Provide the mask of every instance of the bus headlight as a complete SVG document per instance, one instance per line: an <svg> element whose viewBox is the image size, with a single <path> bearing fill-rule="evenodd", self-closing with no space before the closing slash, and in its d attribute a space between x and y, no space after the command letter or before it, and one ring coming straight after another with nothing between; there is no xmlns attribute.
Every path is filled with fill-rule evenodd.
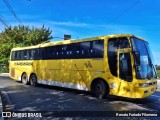
<svg viewBox="0 0 160 120"><path fill-rule="evenodd" d="M147 83L139 83L139 87L148 87L150 85Z"/></svg>

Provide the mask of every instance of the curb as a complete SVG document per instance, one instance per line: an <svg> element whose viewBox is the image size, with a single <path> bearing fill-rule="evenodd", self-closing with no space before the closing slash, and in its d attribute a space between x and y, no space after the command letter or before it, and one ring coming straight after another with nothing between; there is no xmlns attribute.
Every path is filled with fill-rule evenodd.
<svg viewBox="0 0 160 120"><path fill-rule="evenodd" d="M9 73L0 73L0 76L9 76Z"/></svg>
<svg viewBox="0 0 160 120"><path fill-rule="evenodd" d="M1 95L1 92L0 95L0 115L1 113L0 117L1 115L0 120L4 120L3 116L2 118L3 107Z"/></svg>

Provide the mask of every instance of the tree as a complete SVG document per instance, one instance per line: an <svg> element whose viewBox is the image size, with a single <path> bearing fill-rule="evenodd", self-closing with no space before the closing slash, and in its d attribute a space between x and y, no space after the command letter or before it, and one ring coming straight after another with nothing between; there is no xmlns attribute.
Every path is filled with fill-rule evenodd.
<svg viewBox="0 0 160 120"><path fill-rule="evenodd" d="M45 28L44 25L40 28L37 28L33 26L32 28L29 28L29 26L16 26L7 28L3 31L0 34L0 64L8 64L8 62L10 54L11 49L15 47L22 47L34 45L39 44L52 38L51 33L53 32L49 29L51 28Z"/></svg>
<svg viewBox="0 0 160 120"><path fill-rule="evenodd" d="M160 70L160 65L155 65L156 69L156 70Z"/></svg>

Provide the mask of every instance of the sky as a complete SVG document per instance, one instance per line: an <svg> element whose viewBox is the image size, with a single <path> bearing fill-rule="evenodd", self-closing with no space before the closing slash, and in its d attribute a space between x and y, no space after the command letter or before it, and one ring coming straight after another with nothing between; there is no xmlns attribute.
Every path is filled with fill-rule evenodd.
<svg viewBox="0 0 160 120"><path fill-rule="evenodd" d="M7 0L19 19L22 23L24 25L39 27L43 25L47 28L49 27L52 31L53 37L58 37L63 38L63 34L71 34L73 39L91 37L106 35L115 34L133 34L142 38L149 42L153 55L155 64L160 65L160 6L160 0ZM5 0L0 0L0 17L6 20L9 25L13 26L20 24L4 3ZM0 33L4 30L5 26L0 22ZM57 41L59 39L53 39L53 41Z"/></svg>

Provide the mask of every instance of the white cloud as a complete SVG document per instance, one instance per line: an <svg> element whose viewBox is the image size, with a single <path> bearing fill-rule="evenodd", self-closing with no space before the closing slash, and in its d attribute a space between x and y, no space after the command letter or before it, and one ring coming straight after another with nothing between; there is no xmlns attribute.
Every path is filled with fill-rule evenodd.
<svg viewBox="0 0 160 120"><path fill-rule="evenodd" d="M51 25L62 26L78 27L93 27L97 28L95 27L102 28L112 28L117 29L121 28L128 29L136 28L140 28L140 26L134 26L128 25L124 25L110 24L94 24L86 23L78 22L74 22L70 21L66 22L50 21L43 21L46 23Z"/></svg>
<svg viewBox="0 0 160 120"><path fill-rule="evenodd" d="M137 35L139 35L143 34L143 29L139 26L124 25L110 24L93 24L80 22L64 21L66 22L56 21L44 21L44 23L48 24L50 26L54 26L54 27L63 29L67 29L75 33L80 34L77 36L85 37L81 35L87 34L85 36L88 34L88 36L93 35L93 36L98 35L110 34L125 33L129 33ZM85 32L80 32L80 30L83 31ZM93 34L90 34L91 33Z"/></svg>
<svg viewBox="0 0 160 120"><path fill-rule="evenodd" d="M26 15L20 15L20 19L21 18L24 20L28 19L27 20L42 19L42 17L37 15L38 16L34 15L36 16Z"/></svg>
<svg viewBox="0 0 160 120"><path fill-rule="evenodd" d="M76 22L78 23L72 22L63 22L51 21L47 21L48 24L55 25L67 26L78 27L91 26L88 24L84 23L80 23Z"/></svg>
<svg viewBox="0 0 160 120"><path fill-rule="evenodd" d="M45 26L46 27L50 27L53 32L52 35L55 36L63 36L63 34L71 34L73 36L82 38L85 37L97 36L101 35L123 33L129 33L137 35L143 34L143 31L140 26L121 25L113 24L93 24L80 22L64 21L60 22L58 21L54 21L42 20L44 21L32 22L23 22L24 25L27 25L31 27L33 26L38 27L42 27L43 23ZM17 25L16 21L15 23L11 23L12 27L14 25ZM28 16L24 16L25 18L30 17ZM2 29L1 27L0 31ZM39 16L34 16L37 17Z"/></svg>
<svg viewBox="0 0 160 120"><path fill-rule="evenodd" d="M104 30L105 28L105 31L112 31L119 33L131 33L135 32L140 33L138 32L143 32L143 31L140 26L123 25L111 24L93 24L80 22L64 21L60 22L58 21L54 21L42 20L44 21L32 22L23 22L24 25L34 26L33 25L37 27L41 27L43 24L48 26L49 27L53 27L57 29L59 31L61 29L65 31L68 29L65 29L70 27L70 32L73 27L75 28L79 27L80 29L83 28L90 29L88 28L96 29L100 29ZM14 25L18 25L17 22L9 23L13 26ZM30 16L24 15L23 18L32 18ZM33 17L35 18L39 18L39 16L31 16Z"/></svg>

